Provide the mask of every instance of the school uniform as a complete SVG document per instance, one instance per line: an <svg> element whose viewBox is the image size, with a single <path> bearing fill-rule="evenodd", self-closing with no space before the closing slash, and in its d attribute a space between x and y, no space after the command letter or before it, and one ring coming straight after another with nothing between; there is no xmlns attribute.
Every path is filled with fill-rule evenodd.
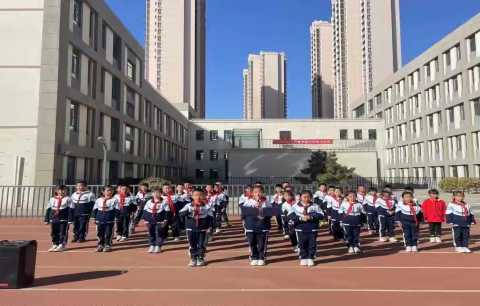
<svg viewBox="0 0 480 306"><path fill-rule="evenodd" d="M50 223L51 227L51 232L52 246L62 245L66 246L68 237L69 224L73 223L74 219L75 209L75 205L69 196L64 196L62 197L56 196L49 200L45 216L45 223Z"/></svg>
<svg viewBox="0 0 480 306"><path fill-rule="evenodd" d="M210 206L213 214L213 221L211 225L212 225L210 229L210 236L213 236L214 232L218 227L218 222L220 221L221 223L221 209L220 204L221 206L220 200L216 192L206 193L206 204Z"/></svg>
<svg viewBox="0 0 480 306"><path fill-rule="evenodd" d="M343 227L345 232L345 236L347 241L347 246L350 248L359 248L360 227L365 220L366 212L362 204L359 202L350 203L349 201L343 201L338 211L338 219L343 223Z"/></svg>
<svg viewBox="0 0 480 306"><path fill-rule="evenodd" d="M375 203L376 212L378 216L379 220L380 230L380 238L386 237L387 235L391 238L395 237L395 224L394 226L395 218L395 214L390 215L389 212L395 212L396 206L396 202L393 200L386 200L382 198L378 198Z"/></svg>
<svg viewBox="0 0 480 306"><path fill-rule="evenodd" d="M180 217L178 214L189 201L187 195L177 193L172 196L172 200L174 204L175 208L175 210L177 213L175 220L177 223L177 228L179 232L183 230L185 230L185 223L184 218ZM178 235L179 236L174 236L176 237L180 236Z"/></svg>
<svg viewBox="0 0 480 306"><path fill-rule="evenodd" d="M148 201L152 200L152 195L150 191L144 192L141 189L136 195L137 208L134 219L134 225L137 226L142 218L143 211L144 207Z"/></svg>
<svg viewBox="0 0 480 306"><path fill-rule="evenodd" d="M358 191L356 195L357 199L357 202L361 203L362 205L366 197L366 194L359 192Z"/></svg>
<svg viewBox="0 0 480 306"><path fill-rule="evenodd" d="M190 188L188 189L184 189L184 194L187 200L187 202L191 202L192 200L194 189L195 188Z"/></svg>
<svg viewBox="0 0 480 306"><path fill-rule="evenodd" d="M131 194L124 195L122 194L117 194L113 197L119 202L119 214L116 226L117 237L128 238L129 234L129 228L131 215L135 212L137 208L137 204L136 197Z"/></svg>
<svg viewBox="0 0 480 306"><path fill-rule="evenodd" d="M205 259L207 240L207 232L211 226L214 216L210 205L203 203L196 204L192 202L186 204L179 213L181 217L185 218L185 222L187 237L189 244L189 252L191 260L201 259Z"/></svg>
<svg viewBox="0 0 480 306"><path fill-rule="evenodd" d="M378 232L379 228L379 221L378 216L376 210L375 203L377 199L377 196L367 195L362 203L364 208L366 212L367 221L368 229L372 234Z"/></svg>
<svg viewBox="0 0 480 306"><path fill-rule="evenodd" d="M226 213L228 202L227 197L224 192L219 192L221 193L217 193L217 205L215 208L215 215L214 213L215 219L215 229L220 229L222 225L222 219ZM228 217L227 220L228 222Z"/></svg>
<svg viewBox="0 0 480 306"><path fill-rule="evenodd" d="M441 237L441 230L442 222L445 222L445 214L447 206L443 200L439 199L427 198L423 203L422 208L424 216L425 222L429 222L429 233L430 237Z"/></svg>
<svg viewBox="0 0 480 306"><path fill-rule="evenodd" d="M413 201L409 203L405 203L402 199L396 206L395 215L395 221L400 222L402 227L403 232L404 246L409 247L417 246L419 242L419 227L421 222L423 222L423 214L421 206L417 203Z"/></svg>
<svg viewBox="0 0 480 306"><path fill-rule="evenodd" d="M281 193L277 193L277 194L271 197L271 202L274 208L275 207L281 207L283 203L283 194ZM281 214L281 210L280 208L278 215L276 216L275 217L279 231L283 231L283 222Z"/></svg>
<svg viewBox="0 0 480 306"><path fill-rule="evenodd" d="M245 230L246 232L250 250L250 260L266 260L268 236L271 227L270 221L271 217L265 217L262 219L255 215L248 215L247 213L245 223ZM257 203L263 208L269 208L273 207L271 203L265 198L262 198L258 200L253 199L249 199L244 203L243 207L255 207Z"/></svg>
<svg viewBox="0 0 480 306"><path fill-rule="evenodd" d="M323 211L324 215L326 212L327 206L327 202L325 197L327 196L327 193L319 190L317 191L316 191L313 197L313 202L319 206Z"/></svg>
<svg viewBox="0 0 480 306"><path fill-rule="evenodd" d="M294 229L297 236L300 259L315 259L317 250L317 240L319 228L319 221L323 219L323 212L317 204L312 204L307 206L303 203L297 203L292 207L288 217L289 221L293 224ZM307 216L313 219L304 222L302 218Z"/></svg>
<svg viewBox="0 0 480 306"><path fill-rule="evenodd" d="M228 194L226 190L225 190L222 192L225 197L224 210L223 208L221 215L222 215L223 223L224 221L227 225L228 227L229 222L228 215L227 211L228 211L229 198Z"/></svg>
<svg viewBox="0 0 480 306"><path fill-rule="evenodd" d="M283 199L284 201L281 208L281 212L283 220L283 225L284 235L286 236L288 235L292 245L294 248L298 246L298 242L296 233L293 224L290 224L288 216L291 212L294 205L296 205L296 201L293 200L289 201L285 201L285 199Z"/></svg>
<svg viewBox="0 0 480 306"><path fill-rule="evenodd" d="M330 223L329 225L330 231L335 241L336 240L344 239L344 231L342 227L340 225L340 221L338 218L338 211L341 205L341 199L337 199L335 195L328 195L324 198L327 200L327 216L330 216Z"/></svg>
<svg viewBox="0 0 480 306"><path fill-rule="evenodd" d="M80 193L76 192L71 195L71 199L75 206L75 214L73 224L73 241L81 240L85 239L88 232L88 226L91 214L96 200L95 195L88 190Z"/></svg>
<svg viewBox="0 0 480 306"><path fill-rule="evenodd" d="M93 210L92 215L95 220L97 229L97 233L98 245L103 247L106 246L111 246L112 242L114 225L115 225L115 219L120 216L120 204L116 197L108 198L103 197L96 200Z"/></svg>
<svg viewBox="0 0 480 306"><path fill-rule="evenodd" d="M470 236L470 227L476 224L475 218L472 210L470 205L462 201L461 203L453 202L447 205L446 214L446 222L452 225L452 232L454 243L455 248L468 248Z"/></svg>
<svg viewBox="0 0 480 306"><path fill-rule="evenodd" d="M178 211L176 208L177 203L180 199L173 193L169 193L171 194L163 195L163 197L167 202L169 206L172 213L171 222L169 222L169 227L171 228L172 234L173 237L178 240L180 235L180 232L178 222Z"/></svg>
<svg viewBox="0 0 480 306"><path fill-rule="evenodd" d="M252 198L252 195L250 194L244 193L246 194L242 194L239 199L239 207L242 212L242 210L241 209L246 201ZM241 215L241 219L243 223L245 221L245 217L242 213Z"/></svg>
<svg viewBox="0 0 480 306"><path fill-rule="evenodd" d="M170 207L165 199L161 199L157 202L152 199L145 204L142 219L147 223L147 227L148 243L150 246L159 247L161 248L164 242L168 236L168 224L171 220L172 214L170 210Z"/></svg>

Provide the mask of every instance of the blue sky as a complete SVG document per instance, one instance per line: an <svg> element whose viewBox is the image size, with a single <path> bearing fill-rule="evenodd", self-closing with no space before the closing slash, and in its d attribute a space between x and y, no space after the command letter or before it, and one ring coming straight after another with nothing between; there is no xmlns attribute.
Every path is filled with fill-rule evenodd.
<svg viewBox="0 0 480 306"><path fill-rule="evenodd" d="M207 0L207 61L206 84L207 118L242 118L243 112L242 70L247 67L248 54L263 51L272 51L285 52L287 57L288 118L311 118L310 67L310 43L309 28L312 20L330 20L331 13L330 0ZM480 12L480 0L400 0L402 55L404 65L419 55L476 14ZM143 46L145 39L145 0L104 0Z"/></svg>

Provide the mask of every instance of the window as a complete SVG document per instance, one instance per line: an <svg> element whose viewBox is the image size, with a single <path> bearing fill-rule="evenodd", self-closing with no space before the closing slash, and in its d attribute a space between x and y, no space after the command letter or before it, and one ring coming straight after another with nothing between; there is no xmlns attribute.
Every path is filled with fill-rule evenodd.
<svg viewBox="0 0 480 306"><path fill-rule="evenodd" d="M204 160L204 151L202 150L196 150L196 159L197 161L201 161Z"/></svg>
<svg viewBox="0 0 480 306"><path fill-rule="evenodd" d="M218 131L216 130L211 130L210 133L210 140L218 140Z"/></svg>
<svg viewBox="0 0 480 306"><path fill-rule="evenodd" d="M116 78L117 77L112 76L112 107L117 110L120 110L120 96L121 90L120 79Z"/></svg>
<svg viewBox="0 0 480 306"><path fill-rule="evenodd" d="M224 140L227 142L232 143L233 139L233 137L232 130L224 130Z"/></svg>
<svg viewBox="0 0 480 306"><path fill-rule="evenodd" d="M100 86L101 84L100 91L102 93L104 93L105 87L105 69L103 68L101 68L101 82Z"/></svg>
<svg viewBox="0 0 480 306"><path fill-rule="evenodd" d="M458 91L458 77L455 77L453 80L453 91L456 92Z"/></svg>
<svg viewBox="0 0 480 306"><path fill-rule="evenodd" d="M95 99L96 98L96 94L97 74L97 63L89 58L88 63L88 94L91 98Z"/></svg>
<svg viewBox="0 0 480 306"><path fill-rule="evenodd" d="M470 40L470 52L472 53L476 52L476 39L474 35Z"/></svg>
<svg viewBox="0 0 480 306"><path fill-rule="evenodd" d="M199 179L203 179L204 177L204 170L202 169L196 169L196 178Z"/></svg>
<svg viewBox="0 0 480 306"><path fill-rule="evenodd" d="M461 120L465 120L465 111L464 106L462 103L459 107L460 113L460 118Z"/></svg>
<svg viewBox="0 0 480 306"><path fill-rule="evenodd" d="M134 119L135 117L135 106L129 102L127 102L126 105L126 115L131 118Z"/></svg>
<svg viewBox="0 0 480 306"><path fill-rule="evenodd" d="M451 60L450 55L451 57L450 52L447 52L446 55L446 65L447 67L451 65Z"/></svg>
<svg viewBox="0 0 480 306"><path fill-rule="evenodd" d="M355 129L354 132L354 139L357 139L358 140L362 139L362 130L360 129Z"/></svg>
<svg viewBox="0 0 480 306"><path fill-rule="evenodd" d="M454 108L451 108L447 111L449 111L450 122L453 123L454 123L455 119L454 121Z"/></svg>
<svg viewBox="0 0 480 306"><path fill-rule="evenodd" d="M456 46L458 47L455 47L457 55L457 60L458 62L461 58L461 51L460 46Z"/></svg>
<svg viewBox="0 0 480 306"><path fill-rule="evenodd" d="M291 131L280 131L279 134L279 139L282 140L291 140Z"/></svg>
<svg viewBox="0 0 480 306"><path fill-rule="evenodd" d="M135 77L136 68L134 64L130 61L127 61L127 77L134 82L136 82Z"/></svg>
<svg viewBox="0 0 480 306"><path fill-rule="evenodd" d="M218 159L218 150L210 150L210 160L213 161L217 161Z"/></svg>
<svg viewBox="0 0 480 306"><path fill-rule="evenodd" d="M72 77L78 80L79 78L80 80L80 56L78 50L75 50L75 48L72 52L72 65L71 69Z"/></svg>
<svg viewBox="0 0 480 306"><path fill-rule="evenodd" d="M474 111L475 118L476 117L480 117L480 100L476 99L478 100L473 101Z"/></svg>
<svg viewBox="0 0 480 306"><path fill-rule="evenodd" d="M81 21L82 15L82 7L83 9L82 1L80 0L74 0L73 15L73 21L76 26L80 28L82 27Z"/></svg>
<svg viewBox="0 0 480 306"><path fill-rule="evenodd" d="M89 36L89 45L95 49L93 50L97 50L97 39L98 19L98 15L92 8L90 11L90 17Z"/></svg>
<svg viewBox="0 0 480 306"><path fill-rule="evenodd" d="M377 138L377 134L376 129L369 129L369 139L372 140L376 140Z"/></svg>
<svg viewBox="0 0 480 306"><path fill-rule="evenodd" d="M103 22L102 25L102 47L105 51L106 47L106 34L107 30L106 32L107 27L105 22Z"/></svg>
<svg viewBox="0 0 480 306"><path fill-rule="evenodd" d="M224 159L227 160L228 160L228 151L225 151L224 154Z"/></svg>
<svg viewBox="0 0 480 306"><path fill-rule="evenodd" d="M134 146L133 141L127 139L126 141L125 139L125 152L129 154L132 154L133 155Z"/></svg>
<svg viewBox="0 0 480 306"><path fill-rule="evenodd" d="M78 128L79 126L78 122L79 118L79 105L76 103L71 103L70 108L70 123L69 128L71 132L78 132Z"/></svg>
<svg viewBox="0 0 480 306"><path fill-rule="evenodd" d="M457 151L462 151L462 138L461 136L458 136L456 137Z"/></svg>
<svg viewBox="0 0 480 306"><path fill-rule="evenodd" d="M67 161L67 172L66 183L71 185L75 184L76 175L76 158L74 157L68 156Z"/></svg>
<svg viewBox="0 0 480 306"><path fill-rule="evenodd" d="M341 129L340 132L340 138L341 140L345 140L348 139L348 130L344 129Z"/></svg>
<svg viewBox="0 0 480 306"><path fill-rule="evenodd" d="M132 132L133 130L133 128L129 125L125 125L125 134L129 136L133 136Z"/></svg>
<svg viewBox="0 0 480 306"><path fill-rule="evenodd" d="M217 179L218 177L218 169L210 169L210 178L213 179Z"/></svg>
<svg viewBox="0 0 480 306"><path fill-rule="evenodd" d="M133 163L129 163L125 162L124 165L124 178L133 178Z"/></svg>
<svg viewBox="0 0 480 306"><path fill-rule="evenodd" d="M202 130L196 130L196 140L199 141L204 141L204 131Z"/></svg>

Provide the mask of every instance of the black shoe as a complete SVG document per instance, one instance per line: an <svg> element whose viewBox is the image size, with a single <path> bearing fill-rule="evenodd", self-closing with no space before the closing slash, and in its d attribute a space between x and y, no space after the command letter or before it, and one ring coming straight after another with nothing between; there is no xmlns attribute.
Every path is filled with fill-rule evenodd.
<svg viewBox="0 0 480 306"><path fill-rule="evenodd" d="M86 242L85 238L79 238L78 241L78 243L82 243Z"/></svg>
<svg viewBox="0 0 480 306"><path fill-rule="evenodd" d="M73 243L75 243L79 240L77 238L73 238L71 241Z"/></svg>

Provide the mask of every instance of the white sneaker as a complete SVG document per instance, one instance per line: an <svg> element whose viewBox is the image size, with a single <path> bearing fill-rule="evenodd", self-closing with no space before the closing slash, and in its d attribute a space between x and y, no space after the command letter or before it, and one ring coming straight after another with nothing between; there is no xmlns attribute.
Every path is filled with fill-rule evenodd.
<svg viewBox="0 0 480 306"><path fill-rule="evenodd" d="M299 253L299 248L298 247L294 247L293 250L293 252L298 253Z"/></svg>
<svg viewBox="0 0 480 306"><path fill-rule="evenodd" d="M264 260L259 260L258 262L258 266L265 266L266 264Z"/></svg>
<svg viewBox="0 0 480 306"><path fill-rule="evenodd" d="M126 237L121 237L120 242L124 242L127 241L128 238Z"/></svg>
<svg viewBox="0 0 480 306"><path fill-rule="evenodd" d="M300 264L300 266L307 266L308 264L307 260L305 259L301 259Z"/></svg>
<svg viewBox="0 0 480 306"><path fill-rule="evenodd" d="M430 237L430 241L431 243L435 243L436 242L436 238L434 237Z"/></svg>
<svg viewBox="0 0 480 306"><path fill-rule="evenodd" d="M391 242L398 242L398 239L394 237L390 237L389 240Z"/></svg>
<svg viewBox="0 0 480 306"><path fill-rule="evenodd" d="M58 246L59 245L52 245L52 247L47 251L50 252L54 252Z"/></svg>
<svg viewBox="0 0 480 306"><path fill-rule="evenodd" d="M290 237L289 235L284 235L284 240L288 240Z"/></svg>
<svg viewBox="0 0 480 306"><path fill-rule="evenodd" d="M179 241L181 239L179 237L175 237L174 240L175 241Z"/></svg>
<svg viewBox="0 0 480 306"><path fill-rule="evenodd" d="M417 246L412 246L412 252L416 252L414 253L418 252L418 250Z"/></svg>
<svg viewBox="0 0 480 306"><path fill-rule="evenodd" d="M384 237L380 237L379 240L381 242L388 242L388 238Z"/></svg>
<svg viewBox="0 0 480 306"><path fill-rule="evenodd" d="M66 247L62 244L58 245L55 249L54 252L62 252L66 250Z"/></svg>
<svg viewBox="0 0 480 306"><path fill-rule="evenodd" d="M310 267L315 266L315 264L313 260L312 259L308 259L307 261L307 265Z"/></svg>
<svg viewBox="0 0 480 306"><path fill-rule="evenodd" d="M361 253L362 252L360 248L358 247L354 247L354 252L357 253Z"/></svg>
<svg viewBox="0 0 480 306"><path fill-rule="evenodd" d="M149 251L148 249L148 253L153 253L155 249L155 246L150 246Z"/></svg>
<svg viewBox="0 0 480 306"><path fill-rule="evenodd" d="M155 246L153 253L160 253L161 251L160 247L159 246Z"/></svg>
<svg viewBox="0 0 480 306"><path fill-rule="evenodd" d="M405 250L406 253L408 253L412 252L412 247L408 246L407 246Z"/></svg>
<svg viewBox="0 0 480 306"><path fill-rule="evenodd" d="M221 233L221 229L219 228L218 227L215 231L215 233Z"/></svg>
<svg viewBox="0 0 480 306"><path fill-rule="evenodd" d="M349 247L348 252L349 253L355 253L355 251L353 247Z"/></svg>
<svg viewBox="0 0 480 306"><path fill-rule="evenodd" d="M122 236L117 235L116 240L117 241L121 241L122 237Z"/></svg>
<svg viewBox="0 0 480 306"><path fill-rule="evenodd" d="M258 260L252 260L251 262L251 266L258 266Z"/></svg>
<svg viewBox="0 0 480 306"><path fill-rule="evenodd" d="M469 248L465 247L463 247L464 254L465 253L472 253L472 252Z"/></svg>
<svg viewBox="0 0 480 306"><path fill-rule="evenodd" d="M442 241L440 237L436 237L435 240L436 243L442 243Z"/></svg>
<svg viewBox="0 0 480 306"><path fill-rule="evenodd" d="M189 262L188 267L195 267L197 263L196 264L196 259L193 259Z"/></svg>
<svg viewBox="0 0 480 306"><path fill-rule="evenodd" d="M455 250L457 253L464 253L464 251L462 247L456 247Z"/></svg>

